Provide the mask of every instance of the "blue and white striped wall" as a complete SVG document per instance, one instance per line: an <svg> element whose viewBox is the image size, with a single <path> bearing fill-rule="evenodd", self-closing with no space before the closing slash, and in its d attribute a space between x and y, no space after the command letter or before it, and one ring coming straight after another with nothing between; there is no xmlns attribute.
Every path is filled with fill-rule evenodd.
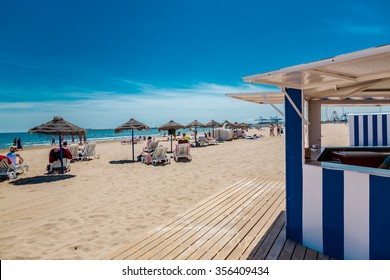
<svg viewBox="0 0 390 280"><path fill-rule="evenodd" d="M331 169L312 165L304 165L303 169L302 208L302 244L337 259L390 259L390 202L390 177L352 171Z"/></svg>
<svg viewBox="0 0 390 280"><path fill-rule="evenodd" d="M348 116L350 142L350 146L390 146L390 114L352 114Z"/></svg>
<svg viewBox="0 0 390 280"><path fill-rule="evenodd" d="M286 139L286 234L288 238L336 259L390 259L390 175L387 171L379 172L370 168L358 167L353 170L339 164L321 165L323 166L305 164L304 159L303 130L303 121L291 104L289 100L285 97ZM354 117L353 126L358 128L354 130L362 141L368 146L381 145L388 145L386 141L390 139L387 128L390 121L386 115L368 117L358 116L356 122ZM302 91L288 88L286 91L298 110L302 112L303 98ZM359 123L363 123L363 130L368 132L359 132Z"/></svg>

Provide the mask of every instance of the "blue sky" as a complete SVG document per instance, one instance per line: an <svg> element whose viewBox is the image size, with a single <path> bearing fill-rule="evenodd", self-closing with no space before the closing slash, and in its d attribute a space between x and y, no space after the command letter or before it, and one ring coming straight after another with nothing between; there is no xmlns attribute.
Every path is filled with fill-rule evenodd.
<svg viewBox="0 0 390 280"><path fill-rule="evenodd" d="M0 132L13 131L23 131L50 120L56 114L80 126L90 128L115 128L132 117L151 126L158 126L172 119L185 125L195 119L206 122L212 119L251 122L259 116L265 117L279 115L272 107L248 103L226 97L224 93L277 90L266 86L253 86L243 82L241 77L265 72L390 43L390 0L362 1L357 0L317 2L313 1L205 0L125 0L121 1L75 0L0 0Z"/></svg>

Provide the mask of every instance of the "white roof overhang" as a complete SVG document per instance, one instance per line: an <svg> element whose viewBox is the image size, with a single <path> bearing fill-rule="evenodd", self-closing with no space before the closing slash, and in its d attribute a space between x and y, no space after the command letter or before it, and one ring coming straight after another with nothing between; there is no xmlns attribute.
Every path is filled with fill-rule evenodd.
<svg viewBox="0 0 390 280"><path fill-rule="evenodd" d="M284 94L281 92L255 92L251 93L233 93L225 94L228 96L237 99L255 103L260 104L284 104Z"/></svg>
<svg viewBox="0 0 390 280"><path fill-rule="evenodd" d="M274 85L278 86L284 91L285 88L292 88L301 89L305 100L312 101L318 100L323 104L373 104L390 104L390 45L383 46L338 56L319 61L286 68L279 70L267 73L244 77L244 81L252 83ZM242 100L251 101L248 99L253 99L255 103L266 104L259 101L255 96L247 97L242 96ZM239 97L230 95L232 97L237 98Z"/></svg>

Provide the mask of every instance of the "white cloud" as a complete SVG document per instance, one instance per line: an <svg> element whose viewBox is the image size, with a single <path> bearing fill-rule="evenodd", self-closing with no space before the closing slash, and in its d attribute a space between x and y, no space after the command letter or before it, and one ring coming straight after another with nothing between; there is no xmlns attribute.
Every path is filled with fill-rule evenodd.
<svg viewBox="0 0 390 280"><path fill-rule="evenodd" d="M259 116L276 115L275 110L270 106L254 104L226 97L225 93L236 92L247 92L270 91L269 87L264 87L242 84L235 87L215 84L200 83L195 85L179 88L157 88L153 86L138 84L141 90L136 94L131 94L101 91L88 94L88 99L83 99L72 101L28 102L0 103L0 118L15 120L10 124L2 125L1 131L23 131L50 120L53 116L58 115L69 121L86 128L113 128L120 125L132 117L152 126L159 126L172 119L182 124L186 124L196 119L200 121L207 122L213 119L220 121L227 119L231 121L252 121ZM71 96L83 96L83 92L71 92Z"/></svg>

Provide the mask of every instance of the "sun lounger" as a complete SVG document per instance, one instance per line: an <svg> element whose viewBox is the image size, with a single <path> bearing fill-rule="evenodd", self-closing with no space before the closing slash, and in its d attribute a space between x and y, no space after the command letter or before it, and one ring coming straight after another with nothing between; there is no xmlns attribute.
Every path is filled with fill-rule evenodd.
<svg viewBox="0 0 390 280"><path fill-rule="evenodd" d="M82 156L82 160L86 160L94 158L100 158L100 155L95 153L97 152L95 151L96 147L96 143L92 142L90 143L88 143L84 148L84 150Z"/></svg>
<svg viewBox="0 0 390 280"><path fill-rule="evenodd" d="M48 173L53 173L62 171L61 170L61 162L62 161L58 160L50 164L49 167ZM64 172L68 172L70 171L70 167L71 161L69 159L65 158L63 158L63 160Z"/></svg>
<svg viewBox="0 0 390 280"><path fill-rule="evenodd" d="M148 153L152 152L158 147L159 143L159 141L153 141L151 142L149 147L144 147L143 150L144 152L148 152Z"/></svg>
<svg viewBox="0 0 390 280"><path fill-rule="evenodd" d="M79 153L79 144L71 144L69 147L69 149L72 155L72 161L81 159Z"/></svg>
<svg viewBox="0 0 390 280"><path fill-rule="evenodd" d="M191 157L190 149L191 145L187 143L188 144L177 144L175 150L173 154L174 160L176 161L180 158L186 158L190 160L192 160L192 155Z"/></svg>
<svg viewBox="0 0 390 280"><path fill-rule="evenodd" d="M131 145L132 143L132 139L127 139L129 140L122 140L121 143L123 145ZM138 138L135 138L134 140L134 144L136 144L143 143L142 139Z"/></svg>
<svg viewBox="0 0 390 280"><path fill-rule="evenodd" d="M15 179L17 175L17 171L20 170L24 173L28 171L28 169L29 165L27 163L23 163L19 165L14 166L13 164L8 163L7 159L2 159L0 162L0 176L7 176L11 179Z"/></svg>
<svg viewBox="0 0 390 280"><path fill-rule="evenodd" d="M198 136L198 142L197 140L198 146L208 146L209 144L209 143L205 136Z"/></svg>
<svg viewBox="0 0 390 280"><path fill-rule="evenodd" d="M168 157L167 152L168 148L165 146L159 145L154 151L151 157L151 161L153 165L155 165L159 163L159 162L170 163L170 157Z"/></svg>

